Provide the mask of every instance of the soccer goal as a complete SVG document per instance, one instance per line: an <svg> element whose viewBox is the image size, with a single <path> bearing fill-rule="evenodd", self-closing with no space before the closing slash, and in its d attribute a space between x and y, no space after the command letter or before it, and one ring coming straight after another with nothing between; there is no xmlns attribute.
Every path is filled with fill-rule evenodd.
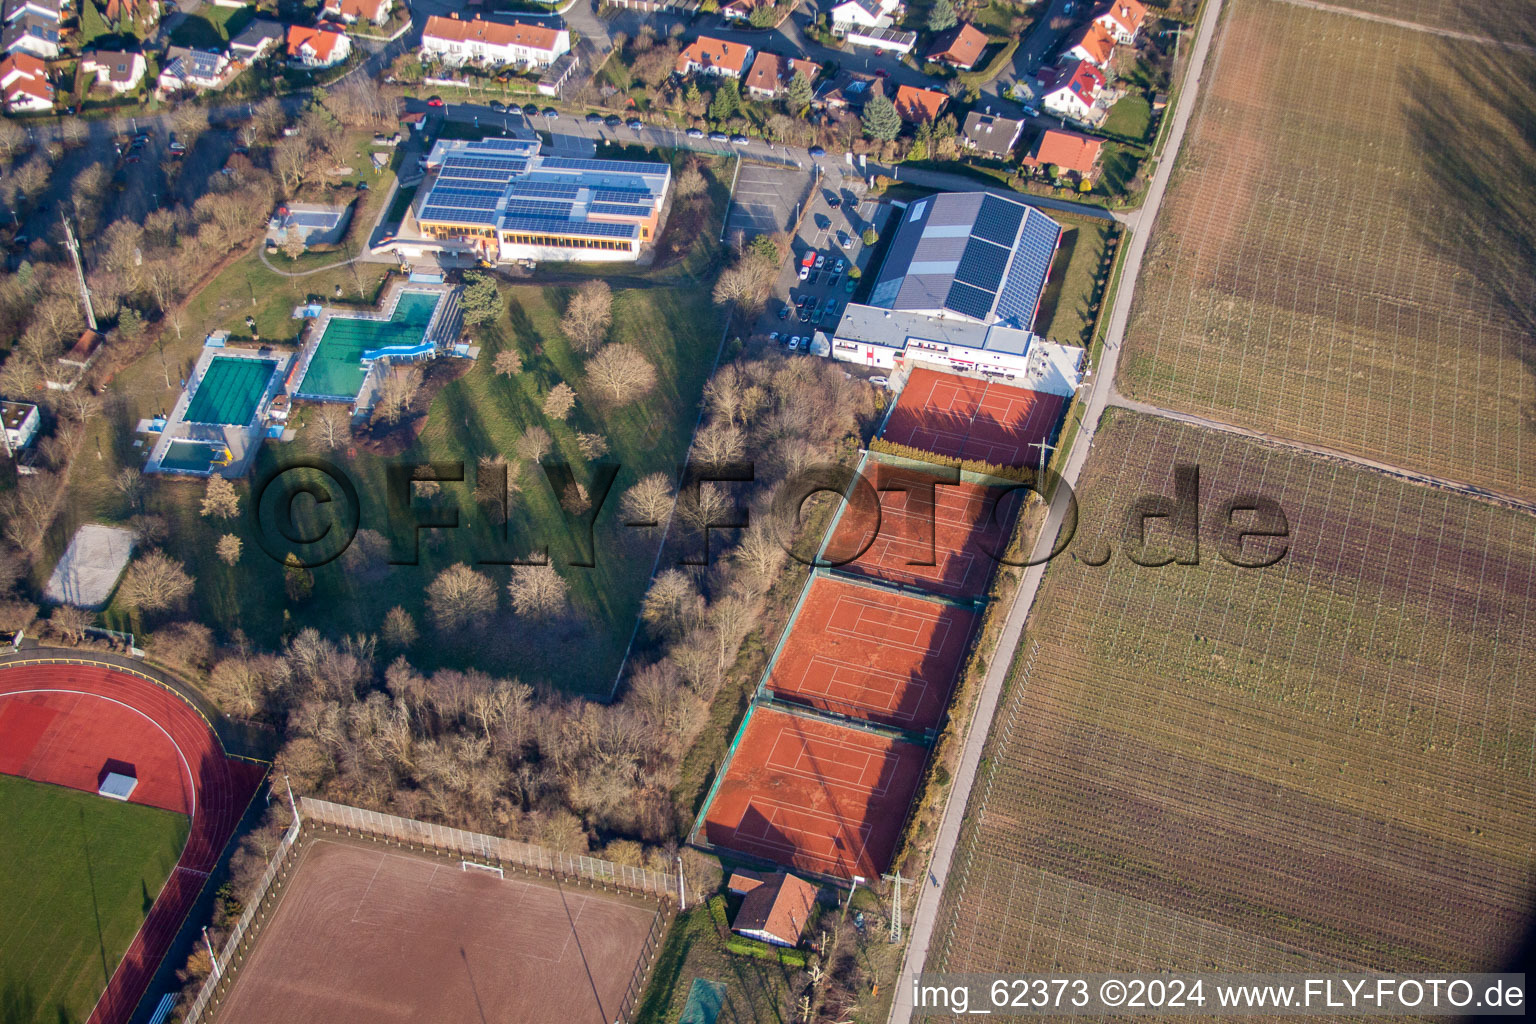
<svg viewBox="0 0 1536 1024"><path fill-rule="evenodd" d="M461 860L461 871L478 870L496 874L500 878L504 879L504 871L502 867L466 860Z"/></svg>

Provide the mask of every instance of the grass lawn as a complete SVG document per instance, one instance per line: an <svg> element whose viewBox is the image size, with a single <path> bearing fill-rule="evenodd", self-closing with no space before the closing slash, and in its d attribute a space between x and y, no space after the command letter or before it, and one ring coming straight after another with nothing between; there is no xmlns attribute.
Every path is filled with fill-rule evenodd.
<svg viewBox="0 0 1536 1024"><path fill-rule="evenodd" d="M0 1014L8 1024L85 1021L177 860L186 839L188 823L186 816L153 808L107 800L97 795L0 775L0 864L4 864L5 883L0 887Z"/></svg>
<svg viewBox="0 0 1536 1024"><path fill-rule="evenodd" d="M1144 93L1133 91L1126 95L1111 107L1102 128L1105 133L1137 140L1145 140L1149 132L1152 114L1150 102Z"/></svg>
<svg viewBox="0 0 1536 1024"><path fill-rule="evenodd" d="M1066 344L1088 345L1095 315L1089 309L1094 297L1094 282L1099 273L1106 245L1114 231L1112 222L1053 211L1047 211L1064 229L1063 239L1040 305L1035 330L1053 340Z"/></svg>
<svg viewBox="0 0 1536 1024"><path fill-rule="evenodd" d="M198 13L188 16L171 34L171 44L189 47L219 49L247 26L256 13L252 7L232 8L204 4Z"/></svg>

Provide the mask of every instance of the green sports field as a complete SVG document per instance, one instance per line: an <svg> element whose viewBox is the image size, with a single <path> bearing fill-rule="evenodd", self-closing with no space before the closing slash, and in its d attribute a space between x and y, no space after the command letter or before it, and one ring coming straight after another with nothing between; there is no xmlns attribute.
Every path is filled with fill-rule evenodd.
<svg viewBox="0 0 1536 1024"><path fill-rule="evenodd" d="M188 830L187 816L140 805L120 803L87 793L0 774L0 964L0 1019L9 1024L84 1022L180 855Z"/></svg>

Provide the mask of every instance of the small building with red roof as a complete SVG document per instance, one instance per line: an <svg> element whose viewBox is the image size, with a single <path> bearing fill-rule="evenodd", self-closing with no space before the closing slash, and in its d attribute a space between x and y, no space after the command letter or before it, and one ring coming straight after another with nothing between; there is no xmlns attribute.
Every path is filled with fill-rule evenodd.
<svg viewBox="0 0 1536 1024"><path fill-rule="evenodd" d="M729 884L730 891L743 895L742 903L732 923L733 932L777 946L792 947L798 945L804 930L814 912L817 896L817 887L785 871L764 877L750 871L738 870L732 874Z"/></svg>
<svg viewBox="0 0 1536 1024"><path fill-rule="evenodd" d="M1146 21L1148 10L1146 6L1138 0L1110 0L1095 12L1094 21L1101 26L1120 44L1127 45L1135 43Z"/></svg>
<svg viewBox="0 0 1536 1024"><path fill-rule="evenodd" d="M1041 74L1041 101L1043 108L1061 116L1079 121L1090 122L1095 119L1095 106L1107 83L1102 71L1087 61L1075 60L1068 64L1044 70Z"/></svg>
<svg viewBox="0 0 1536 1024"><path fill-rule="evenodd" d="M900 85L894 99L895 108L904 121L914 124L936 121L948 104L949 98L947 94L939 91L919 88L907 85Z"/></svg>
<svg viewBox="0 0 1536 1024"><path fill-rule="evenodd" d="M814 85L822 70L820 66L811 61L798 58L789 58L766 52L759 52L753 61L744 81L744 91L753 99L772 100L787 86L797 72L803 72L809 82Z"/></svg>
<svg viewBox="0 0 1536 1024"><path fill-rule="evenodd" d="M677 74L681 76L696 73L740 79L746 74L753 49L746 44L727 41L701 35L695 38L678 56L675 68Z"/></svg>
<svg viewBox="0 0 1536 1024"><path fill-rule="evenodd" d="M1023 167L1040 168L1055 165L1061 172L1075 174L1079 180L1094 178L1103 144L1103 140L1075 132L1056 129L1046 129L1022 161Z"/></svg>
<svg viewBox="0 0 1536 1024"><path fill-rule="evenodd" d="M986 34L969 23L962 22L940 35L926 55L926 60L946 64L963 71L969 71L979 62L990 41Z"/></svg>
<svg viewBox="0 0 1536 1024"><path fill-rule="evenodd" d="M286 51L290 61L309 68L320 68L331 67L344 61L350 53L350 40L344 32L326 23L312 27L289 25L286 41Z"/></svg>
<svg viewBox="0 0 1536 1024"><path fill-rule="evenodd" d="M1069 46L1065 52L1065 57L1087 61L1100 68L1107 67L1115 51L1116 42L1109 32L1098 22L1090 22L1071 38Z"/></svg>
<svg viewBox="0 0 1536 1024"><path fill-rule="evenodd" d="M377 25L382 25L389 19L394 0L325 0L322 9L323 14L349 25L362 21L367 21Z"/></svg>
<svg viewBox="0 0 1536 1024"><path fill-rule="evenodd" d="M45 62L29 53L18 51L6 55L0 62L0 91L6 111L11 113L48 111L54 107L55 88L48 79Z"/></svg>

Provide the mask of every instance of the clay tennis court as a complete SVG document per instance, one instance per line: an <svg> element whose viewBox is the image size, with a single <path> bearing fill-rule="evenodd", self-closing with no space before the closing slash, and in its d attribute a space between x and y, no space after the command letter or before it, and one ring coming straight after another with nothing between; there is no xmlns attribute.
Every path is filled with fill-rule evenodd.
<svg viewBox="0 0 1536 1024"><path fill-rule="evenodd" d="M130 800L190 815L189 838L176 865L106 987L91 1016L89 1024L126 1024L266 773L263 766L227 758L218 737L190 704L164 686L110 667L67 664L23 663L0 668L0 772L95 793L108 761L132 765L140 781Z"/></svg>
<svg viewBox="0 0 1536 1024"><path fill-rule="evenodd" d="M291 866L292 879L225 999L217 1018L242 1024L290 1024L295 1021L325 1021L331 1024L461 1024L484 1021L529 1024L613 1024L658 909L657 904L601 891L460 868L459 862L351 839L325 837L307 842Z"/></svg>
<svg viewBox="0 0 1536 1024"><path fill-rule="evenodd" d="M923 730L936 726L944 713L976 616L966 609L820 576L813 580L766 683L776 697L907 730Z"/></svg>
<svg viewBox="0 0 1536 1024"><path fill-rule="evenodd" d="M1053 394L920 368L913 370L885 426L882 438L942 455L1006 466L1037 465L1040 450L1029 445L1050 440L1068 399Z"/></svg>
<svg viewBox="0 0 1536 1024"><path fill-rule="evenodd" d="M907 468L870 463L865 475L878 494L881 508L878 523L872 511L858 505L846 506L823 556L836 562L868 545L860 556L837 567L840 571L915 587L919 590L952 597L977 597L984 594L998 557L1005 552L1015 516L1023 501L1023 491L972 484L933 483L934 478Z"/></svg>
<svg viewBox="0 0 1536 1024"><path fill-rule="evenodd" d="M759 706L751 711L747 726L705 815L704 834L710 844L801 870L849 879L856 875L874 879L888 869L925 762L926 748L857 729Z"/></svg>

